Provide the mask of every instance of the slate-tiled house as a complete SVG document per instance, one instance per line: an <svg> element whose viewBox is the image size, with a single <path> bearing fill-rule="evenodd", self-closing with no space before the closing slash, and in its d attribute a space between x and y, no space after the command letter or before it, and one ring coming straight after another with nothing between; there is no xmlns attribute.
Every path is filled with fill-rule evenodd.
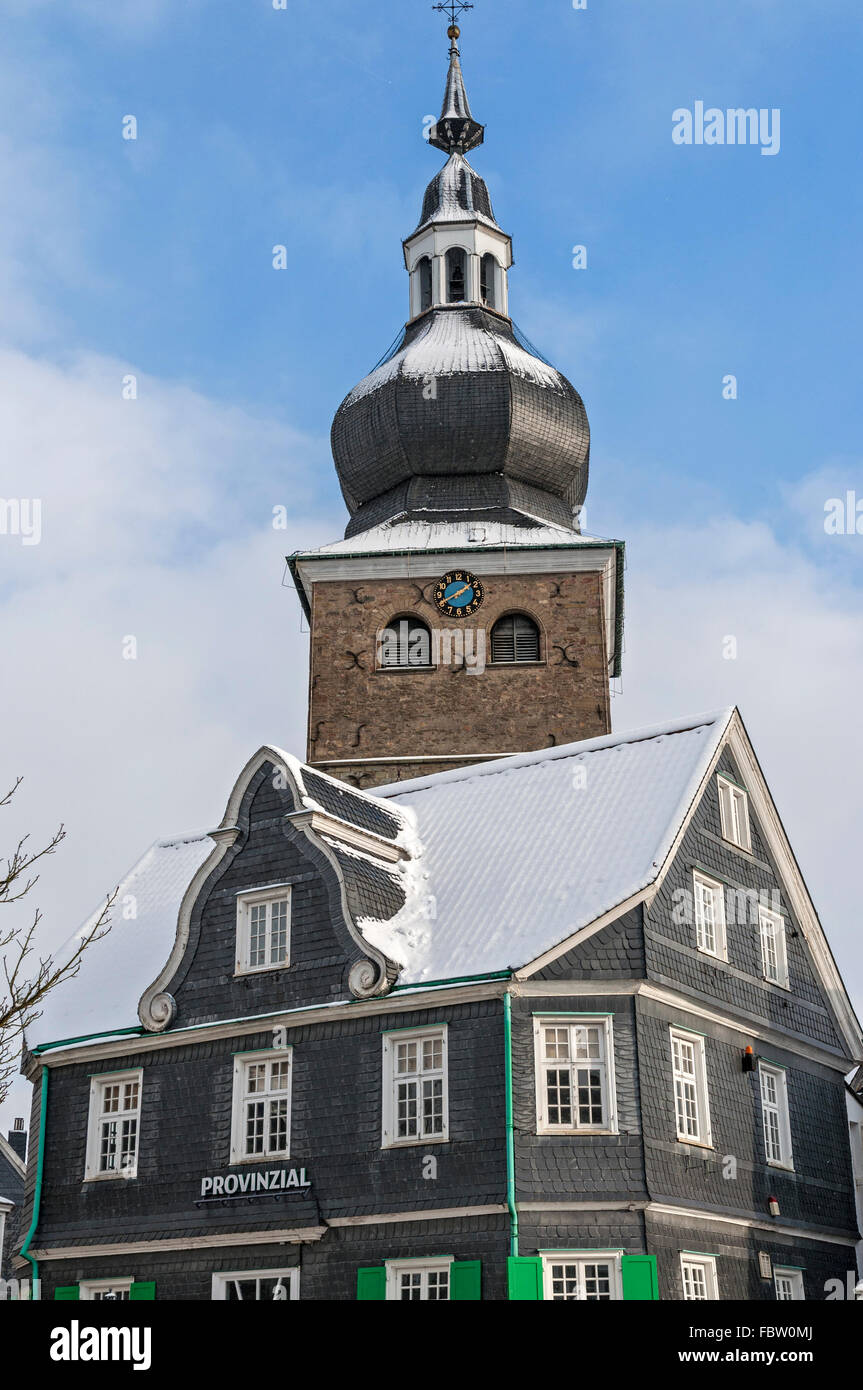
<svg viewBox="0 0 863 1390"><path fill-rule="evenodd" d="M265 747L245 767L212 836L156 845L120 888L137 911L92 951L85 999L101 997L99 1034L71 991L44 1020L52 1041L33 1047L34 1136L44 1127L40 1209L32 1248L47 1296L92 1297L105 1288L164 1298L286 1296L318 1298L695 1297L822 1297L824 1282L853 1268L857 1228L843 1076L860 1047L858 1027L738 714L731 712L495 761L364 794Z"/></svg>
<svg viewBox="0 0 863 1390"><path fill-rule="evenodd" d="M860 1029L739 714L732 709L615 736L609 729L609 684L621 661L622 547L580 531L589 455L588 419L576 390L520 340L509 317L510 243L466 154L483 140L464 91L454 28L444 109L429 138L449 159L427 190L419 226L404 244L412 314L398 349L344 400L334 423L333 448L351 518L345 540L291 559L312 632L308 762L266 745L243 768L216 830L155 844L121 884L114 929L86 953L78 980L50 997L24 1063L35 1089L21 1270L30 1261L48 1298L468 1300L786 1299L823 1297L825 1282L853 1271L858 1235L844 1076L863 1056Z"/></svg>
<svg viewBox="0 0 863 1390"><path fill-rule="evenodd" d="M26 1147L26 1133L22 1120L16 1120L15 1125L5 1140L0 1134L0 1280L14 1278L11 1262L17 1239L21 1204L24 1190Z"/></svg>

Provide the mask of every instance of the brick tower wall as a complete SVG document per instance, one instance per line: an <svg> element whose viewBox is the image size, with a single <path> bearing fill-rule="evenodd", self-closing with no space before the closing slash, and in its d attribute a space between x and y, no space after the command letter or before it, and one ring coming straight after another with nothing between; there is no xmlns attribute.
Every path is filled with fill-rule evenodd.
<svg viewBox="0 0 863 1390"><path fill-rule="evenodd" d="M610 698L602 582L598 571L488 576L484 603L473 619L456 620L443 617L431 601L436 578L320 581L313 585L310 655L308 762L362 788L424 775L501 754L529 751L606 734L610 731ZM445 634L474 625L474 652L480 628L485 634L487 667L479 674L470 673L456 655L447 663L447 642L443 636L440 665L431 670L377 669L377 633L391 621L404 617L418 619ZM523 665L491 664L490 631L497 618L513 611L530 615L540 628L540 661Z"/></svg>

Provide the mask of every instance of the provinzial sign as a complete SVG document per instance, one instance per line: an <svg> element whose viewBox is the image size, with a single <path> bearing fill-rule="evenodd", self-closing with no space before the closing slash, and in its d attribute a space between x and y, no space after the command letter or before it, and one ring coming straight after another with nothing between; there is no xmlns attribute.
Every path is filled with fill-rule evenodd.
<svg viewBox="0 0 863 1390"><path fill-rule="evenodd" d="M206 1176L201 1179L201 1197L231 1196L236 1195L308 1188L312 1185L307 1178L305 1168L282 1169L262 1170L247 1173Z"/></svg>

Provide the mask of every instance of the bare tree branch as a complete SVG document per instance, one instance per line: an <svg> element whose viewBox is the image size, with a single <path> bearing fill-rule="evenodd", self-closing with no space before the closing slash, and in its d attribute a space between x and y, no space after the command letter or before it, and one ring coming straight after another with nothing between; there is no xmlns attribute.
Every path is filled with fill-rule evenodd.
<svg viewBox="0 0 863 1390"><path fill-rule="evenodd" d="M78 975L85 950L110 931L110 914L117 895L116 888L91 924L79 934L78 942L68 959L59 965L51 954L34 958L36 935L43 915L37 908L29 925L24 930L13 928L0 935L4 983L0 984L0 1105L8 1094L26 1033L41 1014L40 1004L53 989ZM32 866L55 851L66 837L63 824L42 848L32 852L26 847L30 836L20 839L9 859L0 859L0 906L18 902L31 892L40 877L29 873ZM22 780L19 776L9 791L0 798L0 809L10 804Z"/></svg>

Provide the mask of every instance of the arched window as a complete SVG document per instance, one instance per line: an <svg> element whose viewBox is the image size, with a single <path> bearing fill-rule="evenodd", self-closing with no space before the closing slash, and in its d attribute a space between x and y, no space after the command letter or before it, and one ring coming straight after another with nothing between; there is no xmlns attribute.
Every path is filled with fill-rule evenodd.
<svg viewBox="0 0 863 1390"><path fill-rule="evenodd" d="M451 248L446 254L447 302L454 303L465 301L466 266L466 252L460 248Z"/></svg>
<svg viewBox="0 0 863 1390"><path fill-rule="evenodd" d="M538 661L540 657L540 646L539 629L532 619L522 614L511 614L500 618L491 630L491 658L493 663L512 663Z"/></svg>
<svg viewBox="0 0 863 1390"><path fill-rule="evenodd" d="M432 306L432 264L429 257L423 256L417 264L417 271L419 286L419 312L424 312Z"/></svg>
<svg viewBox="0 0 863 1390"><path fill-rule="evenodd" d="M480 288L482 301L489 307L495 308L496 261L494 256L490 253L486 253L481 260L481 281Z"/></svg>
<svg viewBox="0 0 863 1390"><path fill-rule="evenodd" d="M432 646L430 630L424 623L414 618L395 618L378 633L378 664L380 668L390 668L409 669L430 667Z"/></svg>

